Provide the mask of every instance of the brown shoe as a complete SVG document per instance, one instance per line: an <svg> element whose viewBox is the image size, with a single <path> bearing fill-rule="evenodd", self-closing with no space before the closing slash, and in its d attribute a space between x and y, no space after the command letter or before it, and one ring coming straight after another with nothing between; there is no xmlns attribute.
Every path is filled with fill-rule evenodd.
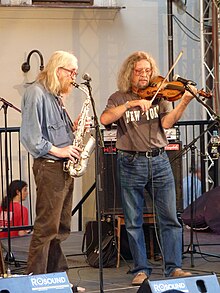
<svg viewBox="0 0 220 293"><path fill-rule="evenodd" d="M193 275L191 273L186 271L185 273L182 269L178 268L176 269L171 273L171 277L185 277Z"/></svg>
<svg viewBox="0 0 220 293"><path fill-rule="evenodd" d="M145 274L147 273L141 272L139 273L133 278L132 283L133 286L137 286L142 284L144 280L148 278L149 277Z"/></svg>

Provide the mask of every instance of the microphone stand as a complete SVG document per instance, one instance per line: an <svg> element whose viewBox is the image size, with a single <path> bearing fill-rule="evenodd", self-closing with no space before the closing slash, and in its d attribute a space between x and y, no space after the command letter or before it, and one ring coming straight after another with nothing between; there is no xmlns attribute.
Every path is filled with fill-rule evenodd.
<svg viewBox="0 0 220 293"><path fill-rule="evenodd" d="M4 111L5 134L5 174L6 186L7 206L7 213L8 225L7 229L8 235L8 251L5 259L8 261L8 270L10 270L9 265L10 262L15 262L15 259L13 254L11 250L11 246L10 227L10 202L8 194L9 180L9 169L8 150L8 139L7 135L8 131L7 118L7 113L8 107L12 107L13 108L17 111L21 113L21 110L14 106L14 105L7 101L3 98L0 97L0 101L3 103L0 109L0 110L3 109Z"/></svg>
<svg viewBox="0 0 220 293"><path fill-rule="evenodd" d="M199 103L201 103L204 107L208 109L211 114L213 115L215 121L216 120L219 124L220 122L220 116L218 116L210 106L205 103L204 102L204 101L199 98L191 89L187 83L185 86L185 89L191 93L196 99Z"/></svg>
<svg viewBox="0 0 220 293"><path fill-rule="evenodd" d="M193 253L197 251L195 251L195 247L193 243L193 221L194 203L193 205L194 199L194 183L195 177L194 179L195 167L195 145L196 141L217 124L217 123L220 124L220 118L209 105L205 104L191 89L187 83L184 88L191 93L196 99L196 100L209 110L211 114L215 117L214 122L209 125L205 131L204 131L189 144L182 149L183 150L179 152L177 156L173 157L170 161L171 165L173 161L174 161L179 157L183 155L190 149L191 149L191 169L192 173L191 180L191 207L190 212L191 222L190 239L190 243L186 252L183 253L188 253L189 251L191 258L191 267L194 267L194 264ZM205 255L211 255L205 253L200 253Z"/></svg>
<svg viewBox="0 0 220 293"><path fill-rule="evenodd" d="M91 78L88 78L83 84L87 86L93 111L94 117L95 132L96 138L95 159L95 174L96 194L97 215L98 226L99 244L99 268L100 288L100 293L104 293L103 280L103 263L102 242L102 233L101 216L100 201L99 192L99 166L98 168L99 156L100 150L99 149L100 147L104 147L104 144L101 133L97 115L96 113L95 102L92 96L92 89L90 84Z"/></svg>

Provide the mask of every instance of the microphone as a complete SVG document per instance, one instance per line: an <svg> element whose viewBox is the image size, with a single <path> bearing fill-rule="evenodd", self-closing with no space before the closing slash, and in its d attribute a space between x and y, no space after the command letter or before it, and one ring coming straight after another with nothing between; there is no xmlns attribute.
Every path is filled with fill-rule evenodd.
<svg viewBox="0 0 220 293"><path fill-rule="evenodd" d="M178 81L184 84L185 85L191 85L195 86L196 84L194 81L185 79L181 77L177 74L176 73L173 77L173 81Z"/></svg>
<svg viewBox="0 0 220 293"><path fill-rule="evenodd" d="M82 76L82 80L83 79L87 81L91 81L92 80L89 74L88 73L84 73Z"/></svg>

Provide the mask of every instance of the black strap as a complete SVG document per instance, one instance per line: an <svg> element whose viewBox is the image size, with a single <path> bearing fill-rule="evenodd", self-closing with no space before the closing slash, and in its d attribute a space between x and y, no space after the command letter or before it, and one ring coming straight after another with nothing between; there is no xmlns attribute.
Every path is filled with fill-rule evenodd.
<svg viewBox="0 0 220 293"><path fill-rule="evenodd" d="M74 125L71 119L69 114L68 113L64 104L61 96L58 96L58 102L63 111L66 113L68 119L71 126L72 128Z"/></svg>

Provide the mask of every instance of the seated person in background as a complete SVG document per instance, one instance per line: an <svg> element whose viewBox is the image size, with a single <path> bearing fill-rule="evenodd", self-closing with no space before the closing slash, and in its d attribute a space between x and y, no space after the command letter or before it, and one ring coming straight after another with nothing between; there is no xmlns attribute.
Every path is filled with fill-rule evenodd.
<svg viewBox="0 0 220 293"><path fill-rule="evenodd" d="M10 227L15 226L27 226L28 224L28 209L21 203L27 198L28 194L27 183L21 180L16 180L12 181L8 188L8 194L7 196L3 198L2 203L0 207L0 230L2 226L4 228L8 227L8 203L10 203ZM16 236L23 236L29 233L29 231L25 230L19 230L21 231L15 230L17 231L10 231L10 235L11 237ZM8 232L6 231L4 232L0 232L0 238L7 238L8 236Z"/></svg>
<svg viewBox="0 0 220 293"><path fill-rule="evenodd" d="M183 207L184 209L189 205L191 204L191 194L192 172L190 169L190 174L183 179ZM193 185L193 201L194 201L202 194L201 177L201 169L200 167L196 167L194 172Z"/></svg>

